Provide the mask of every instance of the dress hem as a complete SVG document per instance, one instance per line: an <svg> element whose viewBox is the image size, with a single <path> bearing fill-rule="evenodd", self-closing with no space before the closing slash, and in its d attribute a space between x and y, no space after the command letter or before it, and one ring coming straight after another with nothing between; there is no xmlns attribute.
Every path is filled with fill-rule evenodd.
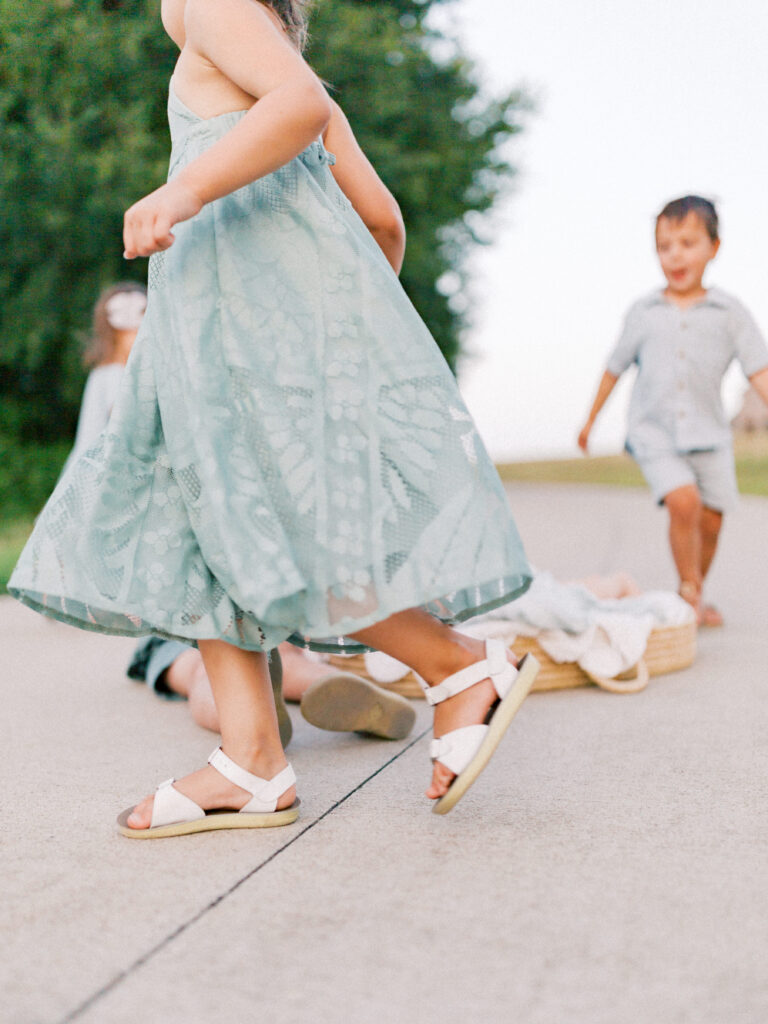
<svg viewBox="0 0 768 1024"><path fill-rule="evenodd" d="M236 643L223 635L191 637L150 626L130 628L118 626L106 626L94 619L85 619L56 608L33 596L40 592L8 585L8 593L22 604L47 617L86 631L106 635L130 637L137 639L149 636L156 636L194 646L202 639L219 639L245 650L260 652L274 649L280 641L269 646L245 643ZM383 616L361 621L353 627L352 632L365 629L411 607L423 608L440 621L448 625L459 624L513 601L527 591L533 578L524 572L506 577L518 581L517 585L500 596L476 605L467 606L454 614L442 615L432 610L429 606L445 597L445 587L438 597L419 602L412 602L400 608L394 609ZM282 637L297 647L321 653L336 654L360 654L372 649L351 639L346 635L312 637L293 632ZM52 595L62 602L80 600L70 596ZM130 612L120 611L108 613L130 617ZM480 591L492 581L472 586ZM458 587L447 592L456 593L467 587ZM91 607L88 602L78 601L86 608ZM266 628L253 619L260 629ZM139 612L134 617L144 619Z"/></svg>

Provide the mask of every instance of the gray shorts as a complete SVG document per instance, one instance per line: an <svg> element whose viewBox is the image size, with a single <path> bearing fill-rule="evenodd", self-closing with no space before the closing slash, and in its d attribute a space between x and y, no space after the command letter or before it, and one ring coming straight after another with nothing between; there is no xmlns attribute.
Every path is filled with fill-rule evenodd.
<svg viewBox="0 0 768 1024"><path fill-rule="evenodd" d="M127 670L127 675L134 680L143 681L156 693L171 699L181 699L178 695L172 692L165 683L164 674L173 662L183 653L193 648L175 640L169 640L153 636L143 640L137 645Z"/></svg>
<svg viewBox="0 0 768 1024"><path fill-rule="evenodd" d="M666 496L675 489L692 484L698 488L703 506L722 513L732 510L738 501L738 490L733 453L729 447L714 450L684 453L673 453L647 458L639 458L634 452L630 452L640 468L658 504L663 504Z"/></svg>

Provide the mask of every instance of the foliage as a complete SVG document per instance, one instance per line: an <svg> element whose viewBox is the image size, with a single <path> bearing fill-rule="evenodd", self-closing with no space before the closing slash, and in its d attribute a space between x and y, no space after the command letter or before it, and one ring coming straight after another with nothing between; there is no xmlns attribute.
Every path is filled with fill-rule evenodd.
<svg viewBox="0 0 768 1024"><path fill-rule="evenodd" d="M103 286L128 277L144 279L147 265L122 261L120 238L123 209L163 180L168 153L165 95L175 56L174 47L159 28L157 0L0 0L0 205L0 436L27 445L72 437L83 380L80 353L94 299ZM476 235L476 217L489 207L512 169L499 155L499 145L518 129L516 118L524 104L520 94L486 100L473 80L471 67L458 52L439 60L434 46L440 42L425 20L436 0L318 0L313 20L310 60L348 113L366 151L401 203L410 237L403 283L452 365L458 354L463 319L463 260ZM7 511L9 499L0 479L0 507ZM25 448L19 464L27 467Z"/></svg>
<svg viewBox="0 0 768 1024"><path fill-rule="evenodd" d="M172 48L155 24L155 4L136 0L109 12L91 0L48 0L42 3L19 4L16 0L0 0L0 45L5 55L0 70L0 201L3 210L0 237L0 432L28 440L71 436L81 389L80 334L87 330L93 300L104 285L128 277L144 278L147 267L137 264L127 267L121 257L120 230L123 210L140 194L161 181L167 156L163 92L173 59Z"/></svg>
<svg viewBox="0 0 768 1024"><path fill-rule="evenodd" d="M626 453L608 456L582 457L571 459L531 461L504 464L497 466L501 478L507 482L548 483L570 483L632 487L647 487L646 483L636 463ZM739 491L743 494L768 496L768 431L751 436L735 435L735 464Z"/></svg>
<svg viewBox="0 0 768 1024"><path fill-rule="evenodd" d="M403 285L429 327L450 364L455 367L466 309L464 259L471 246L478 241L478 215L489 209L514 170L500 152L503 143L519 129L519 117L527 102L519 92L494 99L485 99L474 80L472 66L454 47L448 60L436 59L434 45L442 40L423 23L435 0L417 3L412 0L321 0L313 15L310 58L346 112L362 146L401 205L408 232L408 247L402 277Z"/></svg>
<svg viewBox="0 0 768 1024"><path fill-rule="evenodd" d="M68 441L43 444L22 444L15 440L0 435L0 493L2 497L2 512L0 522L6 523L25 515L31 510L38 510L52 491L71 446Z"/></svg>

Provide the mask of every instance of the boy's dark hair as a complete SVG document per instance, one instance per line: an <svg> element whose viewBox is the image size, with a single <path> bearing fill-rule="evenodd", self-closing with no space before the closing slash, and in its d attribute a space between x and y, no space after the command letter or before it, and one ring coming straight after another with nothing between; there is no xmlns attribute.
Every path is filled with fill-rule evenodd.
<svg viewBox="0 0 768 1024"><path fill-rule="evenodd" d="M661 218L666 218L675 221L681 221L690 213L695 213L702 221L712 242L719 240L718 226L718 216L713 202L702 197L694 195L689 195L684 197L670 201L662 210L657 217L656 222L657 227Z"/></svg>

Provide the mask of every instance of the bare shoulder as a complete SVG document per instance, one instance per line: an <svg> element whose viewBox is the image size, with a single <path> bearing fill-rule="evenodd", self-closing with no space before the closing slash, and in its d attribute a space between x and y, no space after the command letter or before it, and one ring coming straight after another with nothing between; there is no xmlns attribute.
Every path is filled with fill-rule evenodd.
<svg viewBox="0 0 768 1024"><path fill-rule="evenodd" d="M202 117L210 117L226 111L246 109L269 92L290 82L319 91L320 87L316 77L289 38L280 19L259 0L184 0L184 45L174 72L174 88L181 101Z"/></svg>
<svg viewBox="0 0 768 1024"><path fill-rule="evenodd" d="M188 38L206 32L215 27L221 29L222 25L243 28L247 31L258 31L260 27L271 35L274 29L284 36L284 27L279 17L265 4L258 0L169 0L181 5L183 9L184 24Z"/></svg>

